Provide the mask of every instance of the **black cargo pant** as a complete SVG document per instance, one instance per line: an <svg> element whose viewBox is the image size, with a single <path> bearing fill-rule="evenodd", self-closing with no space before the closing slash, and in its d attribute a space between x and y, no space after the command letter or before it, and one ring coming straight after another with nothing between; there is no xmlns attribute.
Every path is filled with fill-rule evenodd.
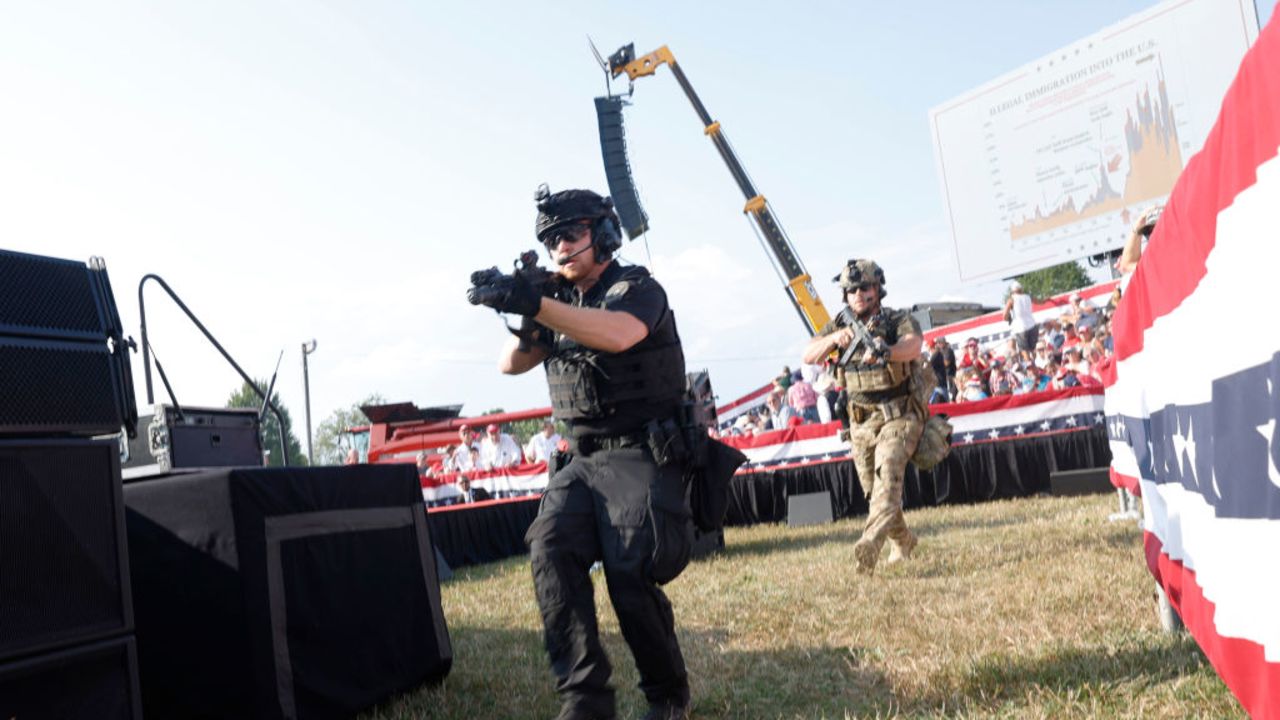
<svg viewBox="0 0 1280 720"><path fill-rule="evenodd" d="M675 633L672 606L657 585L673 579L688 563L692 539L692 530L679 467L659 467L646 447L628 447L578 455L550 480L538 514L527 533L535 589L544 624L546 646L563 702L589 715L613 716L614 692L608 683L612 669L600 642L589 566L601 559L611 600L623 635L634 656L640 679L639 687L650 703L688 699L687 673Z"/></svg>

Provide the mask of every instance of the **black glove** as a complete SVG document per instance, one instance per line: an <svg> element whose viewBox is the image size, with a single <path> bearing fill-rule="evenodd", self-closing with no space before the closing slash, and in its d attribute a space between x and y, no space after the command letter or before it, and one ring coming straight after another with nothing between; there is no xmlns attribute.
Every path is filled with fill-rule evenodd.
<svg viewBox="0 0 1280 720"><path fill-rule="evenodd" d="M522 276L517 273L506 292L485 298L480 302L500 312L522 315L528 317L533 317L540 311L542 298Z"/></svg>
<svg viewBox="0 0 1280 720"><path fill-rule="evenodd" d="M891 349L882 337L876 337L872 346L869 351L875 356L879 362L888 362Z"/></svg>
<svg viewBox="0 0 1280 720"><path fill-rule="evenodd" d="M523 351L527 351L534 347L538 347L550 351L552 347L552 337L549 329L533 320L531 316L523 316L520 327L515 329L508 325L508 330L520 340L519 349Z"/></svg>

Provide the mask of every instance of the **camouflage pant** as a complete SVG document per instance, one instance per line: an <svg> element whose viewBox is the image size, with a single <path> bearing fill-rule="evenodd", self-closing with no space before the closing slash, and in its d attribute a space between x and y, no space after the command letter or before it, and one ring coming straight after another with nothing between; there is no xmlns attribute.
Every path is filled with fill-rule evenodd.
<svg viewBox="0 0 1280 720"><path fill-rule="evenodd" d="M902 499L905 468L920 439L924 424L907 396L888 401L883 405L867 406L851 405L850 443L857 473L870 507L862 538L878 553L885 540L903 541L910 535L903 516Z"/></svg>

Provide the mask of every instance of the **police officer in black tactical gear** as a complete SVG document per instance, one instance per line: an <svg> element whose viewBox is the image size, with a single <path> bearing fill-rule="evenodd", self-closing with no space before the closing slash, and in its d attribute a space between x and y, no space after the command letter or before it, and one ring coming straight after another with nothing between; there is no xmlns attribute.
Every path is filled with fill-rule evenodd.
<svg viewBox="0 0 1280 720"><path fill-rule="evenodd" d="M673 609L659 586L675 578L688 563L693 534L679 460L656 461L646 428L677 415L685 389L684 358L674 318L664 290L644 267L620 265L612 256L623 240L611 200L588 190L566 190L552 194L539 188L536 234L560 269L544 295L521 280L508 295L486 303L499 311L524 315L526 343L512 336L499 357L501 371L519 375L542 363L546 369L554 416L568 425L572 459L551 477L538 514L527 534L536 594L544 622L546 646L562 700L561 720L615 718L615 694L609 683L611 667L600 642L589 567L600 559L620 628L634 656L642 690L651 708L645 718L686 719L690 703L686 667L675 635Z"/></svg>

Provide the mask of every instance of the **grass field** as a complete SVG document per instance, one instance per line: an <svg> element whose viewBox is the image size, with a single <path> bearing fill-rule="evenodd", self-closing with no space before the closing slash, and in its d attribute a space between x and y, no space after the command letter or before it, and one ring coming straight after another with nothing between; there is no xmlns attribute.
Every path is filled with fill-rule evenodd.
<svg viewBox="0 0 1280 720"><path fill-rule="evenodd" d="M775 524L727 530L725 553L694 563L668 587L691 680L695 718L846 718L923 717L1010 718L1229 718L1246 716L1188 635L1163 635L1154 610L1153 584L1142 560L1139 532L1132 522L1108 523L1113 495L1078 498L1036 498L910 511L906 519L922 540L911 561L868 577L855 575L852 548L860 534L861 518L796 530ZM405 695L363 716L367 720L422 718L462 719L553 718L559 706L541 643L541 631L526 556L461 571L441 589L454 649L453 670L441 685ZM605 644L613 662L621 718L638 717L645 710L631 658L619 633L601 577L597 575L597 600Z"/></svg>

